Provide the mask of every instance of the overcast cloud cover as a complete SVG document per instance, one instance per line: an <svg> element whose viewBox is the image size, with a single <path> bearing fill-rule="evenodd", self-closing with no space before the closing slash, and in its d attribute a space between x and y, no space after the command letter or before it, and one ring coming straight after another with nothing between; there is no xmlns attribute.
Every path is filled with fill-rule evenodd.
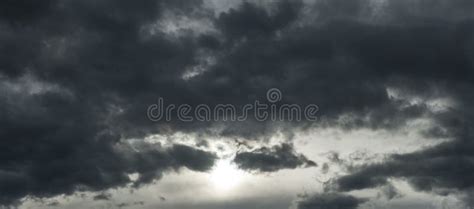
<svg viewBox="0 0 474 209"><path fill-rule="evenodd" d="M474 93L474 0L300 0L262 1L106 0L5 0L0 2L0 207L39 208L88 208L255 208L334 209L375 208L474 208ZM267 104L266 93L271 87L282 91L282 99L275 104L318 105L318 120L259 121L250 117L244 121L211 120L186 122L174 117L170 120L150 121L146 110L161 97L168 104L208 105L231 104L239 108L258 100ZM224 200L199 190L207 187L203 176L212 175L224 161L250 185L243 183ZM139 200L135 197L151 188L161 193ZM256 194L272 181L277 181L274 191ZM238 180L229 176L217 184L225 185ZM189 192L194 194L194 201L184 199Z"/></svg>

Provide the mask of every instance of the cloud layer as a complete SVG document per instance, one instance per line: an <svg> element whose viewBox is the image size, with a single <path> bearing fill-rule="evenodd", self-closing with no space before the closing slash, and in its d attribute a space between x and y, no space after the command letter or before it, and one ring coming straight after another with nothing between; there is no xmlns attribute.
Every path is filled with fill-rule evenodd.
<svg viewBox="0 0 474 209"><path fill-rule="evenodd" d="M296 1L279 1L268 3L246 2L217 14L202 1L143 0L138 2L105 0L65 1L36 1L20 0L0 2L0 204L11 204L27 196L46 197L83 191L98 191L129 185L139 186L160 178L166 172L184 167L197 171L206 171L212 168L217 154L196 147L173 143L169 145L131 141L155 134L194 133L204 136L235 137L262 143L278 131L291 136L293 131L315 126L348 129L364 128L398 130L412 119L428 118L437 126L425 133L429 138L448 137L453 140L414 153L390 155L384 162L357 167L345 175L334 179L334 192L345 192L386 185L389 178L405 179L417 190L442 194L454 192L468 194L473 188L473 148L472 138L474 59L474 5L471 0L433 1L414 0ZM239 106L265 99L265 91L276 86L284 93L281 103L315 104L319 106L321 117L319 122L293 121L278 123L249 120L239 123L221 121L185 122L177 120L153 122L146 118L147 107L161 97L171 104L207 105L228 104ZM234 161L241 169L265 172L315 165L313 161L298 153L288 144L237 153ZM318 195L300 203L299 208L356 208L362 200L337 193ZM128 175L140 174L135 182Z"/></svg>
<svg viewBox="0 0 474 209"><path fill-rule="evenodd" d="M280 145L276 145L270 148L264 147L247 152L240 152L235 155L234 161L238 166L240 168L246 170L253 170L261 172L272 172L277 171L281 169L292 169L303 166L308 167L316 166L316 163L312 161L307 159L304 155L296 153L293 146L290 144L282 144Z"/></svg>

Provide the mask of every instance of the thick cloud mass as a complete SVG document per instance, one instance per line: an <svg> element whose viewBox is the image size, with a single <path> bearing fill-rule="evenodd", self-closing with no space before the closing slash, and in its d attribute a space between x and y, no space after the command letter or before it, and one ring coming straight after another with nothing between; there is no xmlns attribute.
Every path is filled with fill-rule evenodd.
<svg viewBox="0 0 474 209"><path fill-rule="evenodd" d="M134 141L154 134L193 133L237 137L249 140L267 138L277 131L290 133L295 128L320 127L363 128L397 130L410 120L422 117L431 119L438 127L424 134L431 137L448 136L451 141L413 153L392 155L383 163L366 165L356 168L350 173L334 180L336 191L348 191L385 185L390 177L405 179L418 190L445 193L453 190L463 193L473 190L473 151L472 133L474 77L474 3L470 0L388 0L384 1L352 0L279 1L258 5L250 1L218 14L203 6L203 1L143 0L139 1L111 0L43 0L4 0L0 5L0 204L10 204L27 196L46 197L86 190L98 191L128 185L139 186L160 178L163 172L184 167L198 171L210 170L216 158L214 154L194 147L177 144L167 146ZM283 93L281 104L318 104L321 116L320 123L288 121L283 123L259 122L251 119L238 123L218 121L184 122L177 120L153 122L146 118L147 107L161 97L168 103L196 105L234 104L239 107L257 100L264 100L266 91L271 88L279 88ZM279 146L238 153L234 161L243 169L267 172L315 164L284 143ZM300 208L355 208L361 201L350 197L330 194L316 197L300 204ZM438 110L428 102L447 97L453 104ZM198 27L178 22L183 19L197 22ZM127 175L139 173L139 179L133 182Z"/></svg>
<svg viewBox="0 0 474 209"><path fill-rule="evenodd" d="M292 145L288 144L283 144L279 145L276 145L270 148L265 147L261 148L248 152L240 152L235 155L234 162L237 164L239 168L246 170L253 170L263 172L270 172L277 171L281 169L293 169L297 167L303 166L307 167L316 166L316 163L308 159L303 155L296 153Z"/></svg>
<svg viewBox="0 0 474 209"><path fill-rule="evenodd" d="M443 143L427 149L407 154L395 154L390 156L387 160L382 163L365 165L355 169L353 173L336 179L336 185L339 190L346 191L369 188L387 184L387 179L392 178L398 178L405 179L418 190L443 194L454 192L470 191L474 186L474 181L468 177L472 175L474 171L472 158L474 154L473 149L473 145L469 122L465 124L461 121L450 121L452 130L451 133L456 133L455 138L453 141ZM450 127L448 124L443 127Z"/></svg>
<svg viewBox="0 0 474 209"><path fill-rule="evenodd" d="M366 201L366 200L353 197L354 196L332 193L324 193L320 194L317 194L313 196L305 198L297 203L297 208L300 209L355 209L362 203Z"/></svg>

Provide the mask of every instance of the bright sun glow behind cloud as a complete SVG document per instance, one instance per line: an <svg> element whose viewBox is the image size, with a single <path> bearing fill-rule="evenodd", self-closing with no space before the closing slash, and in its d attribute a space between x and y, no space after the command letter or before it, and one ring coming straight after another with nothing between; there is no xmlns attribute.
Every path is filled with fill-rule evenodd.
<svg viewBox="0 0 474 209"><path fill-rule="evenodd" d="M245 172L238 169L237 166L231 163L230 160L221 160L216 163L216 164L210 174L210 180L219 192L223 192L231 190L238 186L243 181L245 174Z"/></svg>

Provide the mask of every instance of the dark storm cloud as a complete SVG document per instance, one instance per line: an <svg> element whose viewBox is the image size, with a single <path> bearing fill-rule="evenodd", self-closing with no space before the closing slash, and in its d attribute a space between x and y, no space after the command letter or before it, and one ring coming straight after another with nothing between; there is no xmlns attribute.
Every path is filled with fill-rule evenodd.
<svg viewBox="0 0 474 209"><path fill-rule="evenodd" d="M298 1L281 1L277 3L277 12L271 16L265 9L257 6L249 2L244 2L236 9L232 9L225 13L221 13L216 22L217 27L223 32L226 38L230 38L232 40L242 38L255 38L272 36L277 31L291 23L297 18L302 5L302 3Z"/></svg>
<svg viewBox="0 0 474 209"><path fill-rule="evenodd" d="M472 2L468 0L455 0L448 2L441 0L423 1L425 0L405 0L395 1L391 0L387 1L359 0L350 1L336 0L327 1L323 0L315 0L310 11L318 17L312 20L319 22L348 19L366 22L388 24L418 24L425 25L443 23L453 21L458 21L474 17L471 10L474 6Z"/></svg>
<svg viewBox="0 0 474 209"><path fill-rule="evenodd" d="M32 1L26 0L12 1L8 0L0 2L0 17L4 20L8 21L14 24L22 24L37 20L51 12L53 8L57 3L57 0L49 0L38 2L40 1Z"/></svg>
<svg viewBox="0 0 474 209"><path fill-rule="evenodd" d="M0 202L8 204L29 195L41 197L72 193L79 190L100 191L133 183L137 187L160 177L164 171L186 167L193 170L204 171L212 167L215 156L211 153L181 145L168 147L133 144L127 138L140 138L156 133L196 132L213 134L214 126L224 129L216 134L256 139L269 136L279 129L289 136L294 127L309 127L316 124L304 122L272 123L249 120L242 123L165 121L154 123L145 118L147 107L159 97L172 104L209 104L228 103L240 106L264 97L268 88L277 87L284 93L281 103L318 104L323 115L322 125L355 128L361 127L397 129L410 119L429 116L439 121L442 128L456 126L458 118L471 119L466 115L450 115L455 111L471 112L474 50L472 13L474 5L469 0L439 1L390 1L381 7L372 7L370 1L319 1L311 7L298 1L282 1L273 3L274 9L264 9L249 2L215 16L201 7L201 1L164 1L146 0L137 2L125 1L29 1L22 0L0 2L0 93ZM396 155L381 165L368 165L337 181L342 191L381 185L390 177L407 177L417 189L445 188L466 189L471 187L470 176L470 134L456 135L456 140L429 149L406 155ZM241 154L235 159L245 168L266 171L297 167L311 162L294 152L293 148L284 145ZM179 36L167 34L157 22L165 20L168 12L181 16L208 18L217 32L201 34L186 32ZM435 115L427 106L389 97L387 87L399 89L404 93L430 98L448 95L461 106L459 110L451 110L444 115ZM183 73L201 63L199 57L208 55L217 60L200 74L188 80L182 79ZM132 182L126 174L139 173L137 182ZM350 115L346 120L337 120L341 115ZM369 14L384 14L371 19ZM350 201L353 207L359 201Z"/></svg>
<svg viewBox="0 0 474 209"><path fill-rule="evenodd" d="M135 201L137 202L122 203L116 204L117 207L121 209L122 208L126 208L134 206L141 205L141 206L145 204L145 202L141 201Z"/></svg>
<svg viewBox="0 0 474 209"><path fill-rule="evenodd" d="M211 168L216 157L211 153L182 145L174 145L168 148L152 145L138 147L123 140L123 132L118 131L109 121L114 113L115 102L134 98L130 96L154 85L140 80L146 78L167 79L160 76L148 76L152 67L160 66L175 67L192 60L192 50L185 49L182 43L175 44L160 38L143 43L139 38L140 27L156 20L164 9L188 10L188 6L177 2L142 1L133 3L128 1L34 1L7 1L1 3L1 13L0 51L2 58L0 66L1 77L0 148L0 204L11 204L26 196L48 197L60 194L71 194L77 191L99 191L130 184L138 186L160 178L163 172L184 167L198 171L205 171ZM128 174L138 174L138 180L132 181ZM131 89L123 88L127 83ZM163 72L157 75L171 75ZM144 117L143 112L136 117Z"/></svg>
<svg viewBox="0 0 474 209"><path fill-rule="evenodd" d="M47 197L59 194L70 194L77 190L86 190L99 191L132 183L136 185L146 184L161 177L163 172L184 167L197 171L205 171L211 168L216 158L213 154L182 145L175 145L169 148L154 147L146 149L139 149L130 145L118 143L102 138L91 138L91 142L84 139L71 147L52 141L46 145L47 140L65 140L65 139L48 136L52 138L35 138L38 142L33 146L39 146L43 149L26 153L19 159L12 161L14 152L21 152L14 149L24 149L28 146L10 145L11 151L2 153L2 159L8 160L1 163L9 170L0 172L1 203L9 203L19 198L29 195L40 197ZM138 178L135 182L127 175L138 174ZM16 165L20 162L27 160L24 164Z"/></svg>
<svg viewBox="0 0 474 209"><path fill-rule="evenodd" d="M108 193L101 193L99 194L94 196L93 199L94 200L110 200L112 195Z"/></svg>
<svg viewBox="0 0 474 209"><path fill-rule="evenodd" d="M233 161L237 164L239 168L246 170L262 172L274 172L283 169L293 169L299 167L309 167L316 166L316 163L306 158L304 155L296 153L294 149L293 145L284 143L285 144L278 145L268 148L269 147L264 147L247 152L241 152L237 153Z"/></svg>
<svg viewBox="0 0 474 209"><path fill-rule="evenodd" d="M411 153L405 154L394 154L390 156L384 162L354 167L350 174L338 178L329 186L341 191L348 191L364 189L382 186L382 188L389 186L388 179L400 179L405 180L415 189L419 191L429 192L441 195L454 194L460 194L467 205L472 205L472 201L463 197L470 195L474 186L474 182L470 176L474 174L473 166L474 146L472 139L472 119L473 113L470 107L459 112L450 112L443 114L437 115L436 120L443 127L447 129L452 140L435 146ZM473 100L464 100L468 104L472 104Z"/></svg>
<svg viewBox="0 0 474 209"><path fill-rule="evenodd" d="M408 154L400 154L394 155L388 160L380 164L368 165L360 168L355 172L337 179L337 185L339 189L345 191L375 187L386 184L388 179L393 177L405 179L418 190L432 192L438 192L442 194L451 191L461 191L471 189L474 185L473 180L467 176L474 174L472 158L474 154L472 151L473 145L471 138L473 136L465 136L466 138L456 140L452 142L446 142L431 148Z"/></svg>
<svg viewBox="0 0 474 209"><path fill-rule="evenodd" d="M303 199L297 202L297 208L300 209L356 209L362 203L366 201L366 200L347 195L335 193L322 193L306 197Z"/></svg>

